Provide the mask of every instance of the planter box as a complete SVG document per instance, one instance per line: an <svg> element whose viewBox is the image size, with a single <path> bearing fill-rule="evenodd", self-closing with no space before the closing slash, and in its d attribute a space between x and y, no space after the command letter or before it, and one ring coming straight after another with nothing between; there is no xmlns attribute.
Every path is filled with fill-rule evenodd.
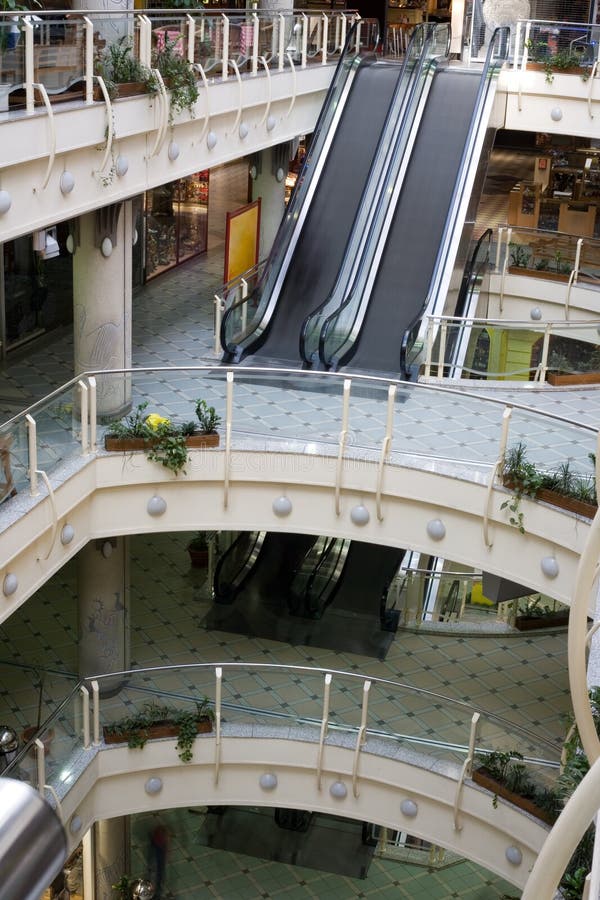
<svg viewBox="0 0 600 900"><path fill-rule="evenodd" d="M194 549L188 547L188 553L190 558L191 566L195 568L207 568L208 564L208 549Z"/></svg>
<svg viewBox="0 0 600 900"><path fill-rule="evenodd" d="M132 82L130 83L117 83L115 86L117 93L115 99L125 98L140 95L147 94L148 90L146 84L143 82ZM94 94L93 96L95 101L103 101L104 99L102 92L97 83L94 87Z"/></svg>
<svg viewBox="0 0 600 900"><path fill-rule="evenodd" d="M155 724L144 730L147 735L147 740L170 737L177 737L179 732L179 727L169 722L164 722ZM109 733L105 725L103 731L104 742L107 744L128 743L131 732L117 732ZM203 718L197 721L197 733L208 733L212 732L212 720L209 718Z"/></svg>
<svg viewBox="0 0 600 900"><path fill-rule="evenodd" d="M576 74L583 78L589 77L590 71L587 67L575 66L569 68L559 69L552 68L551 77L562 74L569 75ZM545 64L541 62L530 62L528 61L526 65L527 70L531 71L546 72ZM551 67L552 67L552 61L550 58L548 61Z"/></svg>
<svg viewBox="0 0 600 900"><path fill-rule="evenodd" d="M515 627L521 631L525 631L550 628L567 627L569 620L569 615L568 611L560 612L550 615L536 616L520 615L515 618Z"/></svg>
<svg viewBox="0 0 600 900"><path fill-rule="evenodd" d="M477 784L485 788L496 796L501 797L524 811L550 825L554 824L555 819L548 811L540 809L532 800L523 797L507 789L504 785L493 778L485 767L482 767L473 771L472 780Z"/></svg>
<svg viewBox="0 0 600 900"><path fill-rule="evenodd" d="M547 372L547 380L549 384L558 386L563 385L592 384L600 384L600 372L570 373L557 373Z"/></svg>
<svg viewBox="0 0 600 900"><path fill-rule="evenodd" d="M153 442L144 438L136 437L124 438L107 435L105 437L105 447L106 451L126 452L142 450L146 450L150 448ZM220 436L217 432L209 434L199 434L190 436L186 438L186 446L189 448L206 448L219 446Z"/></svg>
<svg viewBox="0 0 600 900"><path fill-rule="evenodd" d="M546 488L542 488L537 493L535 497L526 494L522 495L534 500L539 500L589 519L594 518L598 509L597 505L566 496ZM514 483L509 480L503 480L504 486L511 490L515 491L516 487Z"/></svg>
<svg viewBox="0 0 600 900"><path fill-rule="evenodd" d="M555 272L551 270L540 270L533 268L518 266L509 266L507 271L511 274L520 275L559 282L568 283L571 274L566 274Z"/></svg>

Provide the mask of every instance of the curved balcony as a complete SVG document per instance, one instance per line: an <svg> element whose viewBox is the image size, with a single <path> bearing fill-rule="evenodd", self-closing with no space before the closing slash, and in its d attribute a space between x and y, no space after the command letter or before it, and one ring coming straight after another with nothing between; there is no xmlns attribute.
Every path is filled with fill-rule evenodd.
<svg viewBox="0 0 600 900"><path fill-rule="evenodd" d="M246 663L223 663L133 670L85 680L72 689L56 712L2 774L24 780L41 791L58 810L73 846L93 821L106 816L194 804L243 804L317 810L397 827L399 814L410 832L475 860L521 888L547 835L547 826L502 800L492 803L492 794L476 786L470 778L476 756L484 759L492 752L520 745L530 777L547 788L557 775L560 747L502 718L477 710L474 706L401 683L339 671L305 667ZM215 715L213 732L196 737L191 762L179 760L174 738L151 740L141 749L128 749L125 744L107 746L102 727L125 716L134 718L148 701L189 709L206 696ZM520 862L509 861L508 846L519 849Z"/></svg>

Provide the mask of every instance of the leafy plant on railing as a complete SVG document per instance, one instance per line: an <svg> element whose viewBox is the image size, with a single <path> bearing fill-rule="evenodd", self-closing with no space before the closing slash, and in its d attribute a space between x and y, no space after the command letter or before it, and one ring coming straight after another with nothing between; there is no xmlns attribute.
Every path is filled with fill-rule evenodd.
<svg viewBox="0 0 600 900"><path fill-rule="evenodd" d="M512 496L501 504L501 509L509 510L509 523L518 529L521 533L525 533L523 513L521 509L522 496L537 497L541 489L545 489L560 495L592 504L597 504L595 476L573 472L569 461L562 464L554 471L540 469L527 459L527 447L522 441L506 450L502 468L502 482L512 490Z"/></svg>
<svg viewBox="0 0 600 900"><path fill-rule="evenodd" d="M202 435L214 434L221 420L215 409L202 399L198 399L195 404L198 422L188 421L181 424L173 423L170 419L154 413L146 414L148 401L141 402L125 419L110 423L108 427L107 437L128 438L140 438L145 441L144 448L149 459L161 464L175 474L183 471L188 460L188 453L186 439L197 434Z"/></svg>
<svg viewBox="0 0 600 900"><path fill-rule="evenodd" d="M163 47L153 52L153 65L162 75L165 85L169 89L171 96L169 111L169 120L171 124L174 115L186 109L192 118L194 114L194 106L198 98L198 84L195 72L187 58L183 55L181 42L182 38L172 41L167 39Z"/></svg>
<svg viewBox="0 0 600 900"><path fill-rule="evenodd" d="M134 57L132 43L124 36L108 46L96 57L94 67L95 73L103 78L109 95L113 99L118 96L118 84L140 83L146 92L154 94L158 91L158 85L156 77L150 69Z"/></svg>
<svg viewBox="0 0 600 900"><path fill-rule="evenodd" d="M557 50L552 50L547 42L530 40L525 43L528 53L528 57L531 62L541 64L545 73L547 83L552 84L555 71L563 72L576 69L582 80L587 81L589 77L589 70L586 66L582 66L583 61L581 52L568 48Z"/></svg>
<svg viewBox="0 0 600 900"><path fill-rule="evenodd" d="M176 727L178 740L176 746L180 760L187 763L192 759L194 742L197 734L197 723L203 719L214 720L214 712L206 696L201 701L197 701L192 709L180 709L168 705L151 702L145 704L139 712L122 718L105 726L105 734L110 735L122 735L126 738L129 749L142 749L148 741L151 727L168 724Z"/></svg>
<svg viewBox="0 0 600 900"><path fill-rule="evenodd" d="M511 242L509 245L510 253L510 264L517 267L527 268L531 258L531 250L525 245Z"/></svg>
<svg viewBox="0 0 600 900"><path fill-rule="evenodd" d="M526 765L522 762L524 758L522 754L516 750L494 751L488 753L477 753L475 757L479 764L492 779L512 793L530 801L539 809L548 813L553 817L557 817L560 810L558 796L555 790L541 787L530 778ZM494 794L492 800L493 807L498 808L498 795Z"/></svg>

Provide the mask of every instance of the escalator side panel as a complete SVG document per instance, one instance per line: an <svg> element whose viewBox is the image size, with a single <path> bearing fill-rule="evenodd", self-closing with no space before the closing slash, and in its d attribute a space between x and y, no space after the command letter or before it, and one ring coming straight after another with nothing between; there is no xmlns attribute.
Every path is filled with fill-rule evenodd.
<svg viewBox="0 0 600 900"><path fill-rule="evenodd" d="M307 313L316 308L333 287L363 191L364 185L397 82L401 68L367 60L358 69L319 183L294 254L290 263L276 308L255 352L259 355L299 362L298 336Z"/></svg>
<svg viewBox="0 0 600 900"><path fill-rule="evenodd" d="M392 225L381 260L368 309L350 364L354 368L391 372L399 372L400 344L405 330L423 307L426 300L454 188L480 85L480 72L449 68L437 71L423 116Z"/></svg>

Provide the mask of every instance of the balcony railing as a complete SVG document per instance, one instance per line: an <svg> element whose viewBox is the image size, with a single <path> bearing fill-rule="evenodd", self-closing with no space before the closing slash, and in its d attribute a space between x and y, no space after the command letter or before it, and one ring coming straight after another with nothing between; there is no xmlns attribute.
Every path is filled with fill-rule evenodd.
<svg viewBox="0 0 600 900"><path fill-rule="evenodd" d="M168 43L194 66L202 80L217 79L223 81L245 74L251 77L268 70L282 71L286 68L304 68L311 63L327 64L338 60L354 22L358 24L352 39L357 50L377 48L378 26L376 20L359 18L354 12L284 13L269 11L208 11L193 9L184 12L170 9L136 12L129 10L52 11L36 10L35 14L17 12L0 25L0 110L8 108L9 94L31 114L40 98L48 106L51 101L81 99L92 104L99 60L111 44L121 41L131 46L133 57L148 67L151 63L153 50L160 50ZM21 90L20 100L14 92Z"/></svg>
<svg viewBox="0 0 600 900"><path fill-rule="evenodd" d="M359 758L362 753L396 754L398 746L420 753L423 757L455 763L457 775L464 763L496 751L507 751L516 747L523 753L530 778L541 787L548 787L558 774L561 745L473 705L403 683L341 671L307 667L242 662L216 664L185 665L133 670L85 679L68 692L53 715L47 719L1 774L25 781L45 795L62 800L93 754L104 747L103 727L124 717L135 718L149 701L195 711L197 701L207 699L214 713L215 775L222 764L219 751L222 733L233 732L241 725L251 724L257 737L263 725L265 736L272 736L274 727L282 726L277 736L295 738L292 728L302 726L305 738L317 744L314 756L315 777L320 777L324 746L334 732L349 734L355 746L354 768L347 773L356 791L359 780ZM110 696L103 696L103 688L110 688Z"/></svg>

